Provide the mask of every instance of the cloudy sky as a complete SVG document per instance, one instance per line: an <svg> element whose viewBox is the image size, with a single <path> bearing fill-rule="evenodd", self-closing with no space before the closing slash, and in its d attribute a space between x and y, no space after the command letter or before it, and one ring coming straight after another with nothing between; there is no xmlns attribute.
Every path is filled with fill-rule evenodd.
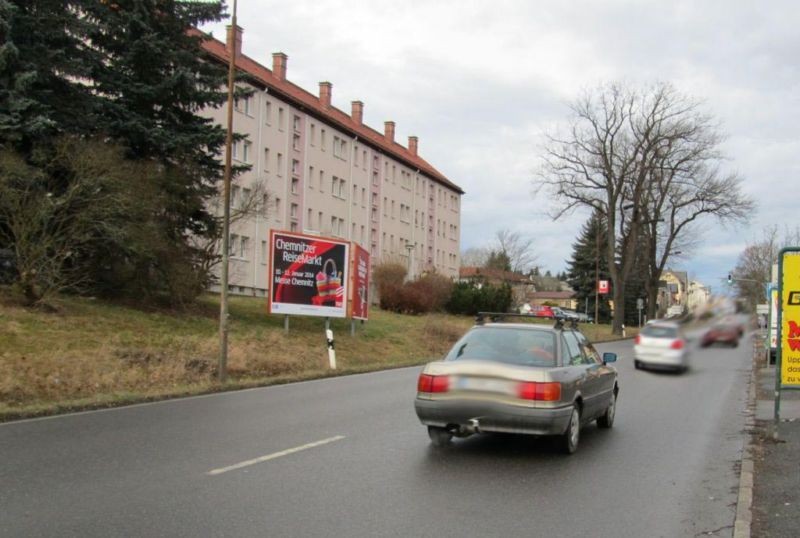
<svg viewBox="0 0 800 538"><path fill-rule="evenodd" d="M722 282L747 242L759 238L765 225L800 225L797 208L800 203L800 139L797 134L800 117L800 2L582 0L578 1L372 0L368 2L239 0L239 24L244 28L243 53L270 67L272 51L288 53L288 79L316 94L319 80L332 81L334 106L349 112L351 99L365 102L365 122L381 132L384 120L395 120L398 140L419 135L421 155L466 191L462 206L462 248L485 245L499 228L507 228L533 237L540 265L555 272L565 269L573 241L587 215L579 212L554 222L549 216L554 205L545 193L534 194L543 136L568 120L568 104L582 91L615 80L638 86L658 81L670 81L678 90L704 101L706 109L718 118L728 136L722 148L730 159L723 166L745 177L744 188L759 204L749 223L722 228L712 220L701 222L702 244L673 264L722 292ZM224 23L205 28L224 40Z"/></svg>

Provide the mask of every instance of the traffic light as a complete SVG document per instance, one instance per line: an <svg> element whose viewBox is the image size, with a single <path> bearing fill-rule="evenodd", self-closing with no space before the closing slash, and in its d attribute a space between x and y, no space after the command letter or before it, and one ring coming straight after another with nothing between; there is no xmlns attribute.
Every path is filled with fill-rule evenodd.
<svg viewBox="0 0 800 538"><path fill-rule="evenodd" d="M731 285L733 284L733 281L732 274L728 274L727 279L728 284Z"/></svg>

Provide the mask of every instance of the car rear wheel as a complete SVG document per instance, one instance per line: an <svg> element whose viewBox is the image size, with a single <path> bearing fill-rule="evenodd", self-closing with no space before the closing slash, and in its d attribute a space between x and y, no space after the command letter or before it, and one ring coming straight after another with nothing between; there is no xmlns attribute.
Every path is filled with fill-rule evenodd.
<svg viewBox="0 0 800 538"><path fill-rule="evenodd" d="M574 404L568 426L566 431L561 438L561 449L567 454L572 454L577 450L580 438L580 412L577 404Z"/></svg>
<svg viewBox="0 0 800 538"><path fill-rule="evenodd" d="M634 362L634 366L636 370L642 369L642 365L640 361L636 360Z"/></svg>
<svg viewBox="0 0 800 538"><path fill-rule="evenodd" d="M449 445L452 439L453 434L445 428L433 426L428 426L428 434L433 445L437 447L445 447Z"/></svg>
<svg viewBox="0 0 800 538"><path fill-rule="evenodd" d="M613 426L615 416L616 402L617 396L615 390L612 394L611 399L607 408L604 414L597 419L597 423L598 427L602 428L609 429Z"/></svg>

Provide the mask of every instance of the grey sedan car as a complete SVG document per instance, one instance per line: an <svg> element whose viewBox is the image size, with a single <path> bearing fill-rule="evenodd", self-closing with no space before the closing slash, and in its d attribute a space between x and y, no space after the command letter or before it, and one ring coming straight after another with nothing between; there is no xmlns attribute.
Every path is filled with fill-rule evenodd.
<svg viewBox="0 0 800 538"><path fill-rule="evenodd" d="M594 347L575 325L557 319L554 325L524 323L482 322L487 317L536 317L522 314L487 314L478 316L479 322L462 337L442 360L426 364L419 377L415 408L420 421L426 426L432 443L437 446L446 446L454 436L461 437L484 432L500 432L558 436L562 449L569 454L575 452L579 443L581 426L595 420L601 428L612 428L619 388L616 370L607 364L616 361L616 354L606 353L601 357Z"/></svg>

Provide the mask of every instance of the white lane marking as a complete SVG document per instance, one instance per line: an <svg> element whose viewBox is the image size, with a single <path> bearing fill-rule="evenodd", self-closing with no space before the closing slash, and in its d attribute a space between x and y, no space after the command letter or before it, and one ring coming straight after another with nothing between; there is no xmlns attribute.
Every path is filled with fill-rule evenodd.
<svg viewBox="0 0 800 538"><path fill-rule="evenodd" d="M249 460L241 462L225 467L212 470L205 474L213 476L245 467L257 464L294 453L323 445L344 439L346 436L339 435L281 451L262 456Z"/></svg>

